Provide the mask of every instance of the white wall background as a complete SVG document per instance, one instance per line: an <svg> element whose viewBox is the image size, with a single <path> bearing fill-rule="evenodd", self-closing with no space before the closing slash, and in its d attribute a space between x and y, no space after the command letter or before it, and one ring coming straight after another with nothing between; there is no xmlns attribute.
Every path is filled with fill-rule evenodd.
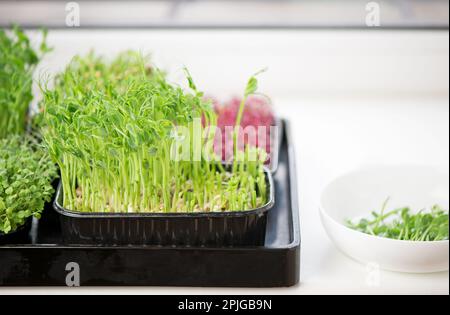
<svg viewBox="0 0 450 315"><path fill-rule="evenodd" d="M220 95L227 95L241 92L249 75L262 68L268 67L268 72L261 76L261 90L276 98L297 98L314 97L327 98L364 96L371 97L407 97L424 96L448 98L449 74L449 32L411 31L215 31L170 30L166 31L137 30L119 31L75 30L51 30L48 43L55 48L47 57L37 72L41 75L61 70L76 53L85 53L94 48L99 53L113 55L124 49L134 49L153 54L156 64L167 70L175 81L182 81L182 66L187 65L199 86L207 92Z"/></svg>

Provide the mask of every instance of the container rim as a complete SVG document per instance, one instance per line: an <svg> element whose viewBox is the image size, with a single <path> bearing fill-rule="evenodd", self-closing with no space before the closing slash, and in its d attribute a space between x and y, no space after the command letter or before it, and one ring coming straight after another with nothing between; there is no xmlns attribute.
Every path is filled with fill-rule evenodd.
<svg viewBox="0 0 450 315"><path fill-rule="evenodd" d="M145 217L154 218L165 218L169 217L176 218L194 218L217 217L239 217L257 214L264 214L273 208L275 204L275 190L272 172L265 166L264 168L264 172L266 176L266 181L269 186L269 199L266 204L259 208L243 211L210 212L187 213L179 212L170 212L166 213L162 212L154 213L116 213L90 212L88 213L75 211L66 209L60 204L63 188L61 182L59 183L55 199L53 205L54 210L60 214L69 217L82 219L85 218L99 218L103 219L108 218L141 218Z"/></svg>

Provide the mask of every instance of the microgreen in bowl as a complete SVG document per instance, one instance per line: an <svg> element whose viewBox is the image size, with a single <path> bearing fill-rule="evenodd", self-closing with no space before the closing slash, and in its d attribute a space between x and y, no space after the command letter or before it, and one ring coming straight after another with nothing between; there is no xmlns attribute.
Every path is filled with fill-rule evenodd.
<svg viewBox="0 0 450 315"><path fill-rule="evenodd" d="M355 230L372 235L392 239L410 241L443 241L449 239L449 212L436 205L427 210L422 210L417 213L413 213L409 207L395 209L386 213L388 201L386 201L383 206L381 212L372 212L372 217L362 219L355 222L355 220L347 220L347 226Z"/></svg>
<svg viewBox="0 0 450 315"><path fill-rule="evenodd" d="M33 216L39 218L46 202L50 202L54 192L51 184L57 175L57 171L56 167L44 149L33 137L29 136L22 137L16 135L12 135L0 141L0 234L7 234L14 231L24 224L28 218Z"/></svg>

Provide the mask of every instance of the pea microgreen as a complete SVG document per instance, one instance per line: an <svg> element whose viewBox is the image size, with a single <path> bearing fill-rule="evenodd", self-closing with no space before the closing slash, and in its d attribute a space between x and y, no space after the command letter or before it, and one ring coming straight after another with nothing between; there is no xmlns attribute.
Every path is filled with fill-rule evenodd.
<svg viewBox="0 0 450 315"><path fill-rule="evenodd" d="M57 76L53 89L43 85L43 135L50 154L60 168L63 187L63 206L73 211L88 212L216 212L255 209L267 203L267 189L263 161L248 161L248 150L233 169L224 167L219 159L207 159L202 155L200 160L180 161L172 158L171 151L178 135L174 131L175 127L185 126L191 134L190 147L193 152L206 146L206 141L214 139L214 134L200 141L200 145L194 143L195 134L194 121L204 121L203 131L216 124L217 118L210 103L204 100L203 93L198 91L193 79L186 69L190 92L169 83L162 72L155 67L148 67L148 58L133 52L125 52L110 62L92 53L85 57L76 57L61 74ZM257 89L253 78L251 94Z"/></svg>
<svg viewBox="0 0 450 315"><path fill-rule="evenodd" d="M393 239L411 241L440 241L449 239L449 212L436 205L427 210L425 209L414 214L409 207L401 208L386 212L388 202L386 201L383 206L381 212L372 212L371 218L362 219L356 222L353 220L347 220L348 227L367 234Z"/></svg>
<svg viewBox="0 0 450 315"><path fill-rule="evenodd" d="M46 44L46 32L44 31L44 38L38 51L33 48L29 39L23 31L18 27L14 27L12 31L6 31L0 28L0 127L0 139L4 138L8 135L13 134L22 134L26 129L29 106L33 98L32 92L33 74L35 68L38 63L41 56L50 50Z"/></svg>

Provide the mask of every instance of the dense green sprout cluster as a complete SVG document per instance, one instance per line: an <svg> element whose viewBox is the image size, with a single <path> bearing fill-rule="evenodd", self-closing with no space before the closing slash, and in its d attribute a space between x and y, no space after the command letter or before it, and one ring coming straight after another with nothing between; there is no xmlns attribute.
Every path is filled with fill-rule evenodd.
<svg viewBox="0 0 450 315"><path fill-rule="evenodd" d="M50 201L54 192L51 184L57 175L57 169L48 154L36 138L25 133L28 123L29 106L33 98L32 92L33 72L42 54L49 50L46 44L46 35L44 31L44 39L38 51L34 49L25 33L20 28L16 27L11 30L0 30L0 234L7 234L15 231L25 223L27 219L33 216L39 218L46 202Z"/></svg>
<svg viewBox="0 0 450 315"><path fill-rule="evenodd" d="M11 136L0 141L0 233L6 234L16 230L18 227L22 226L29 217L33 216L39 218L46 202L50 202L54 191L51 183L57 175L57 169L46 152L36 140L30 136Z"/></svg>
<svg viewBox="0 0 450 315"><path fill-rule="evenodd" d="M198 212L246 210L256 208L267 202L266 180L262 162L258 160L251 162L244 158L242 162L232 168L224 168L219 160L202 158L197 161L179 161L173 158L172 151L178 134L173 131L182 126L191 132L190 145L193 152L206 146L206 142L211 142L211 155L214 133L195 144L195 121L203 121L202 131L206 130L207 126L214 125L217 119L210 104L204 100L202 92L198 92L191 77L187 74L192 93L188 93L180 87L168 83L164 75L156 68L147 66L148 60L135 52L126 52L110 62L91 54L86 57L76 57L57 78L53 88L44 88L44 137L51 156L60 167L63 186L64 207L70 210L84 212Z"/></svg>
<svg viewBox="0 0 450 315"><path fill-rule="evenodd" d="M49 50L45 44L45 37L38 53L32 46L29 39L22 30L16 27L10 33L0 28L0 140L11 134L22 134L25 130L27 123L27 117L30 103L33 98L32 92L33 72L39 60L39 52L43 53Z"/></svg>
<svg viewBox="0 0 450 315"><path fill-rule="evenodd" d="M386 213L386 202L381 213L373 212L371 219L362 219L357 222L353 222L352 220L348 220L347 225L351 228L364 233L368 234L397 240L418 241L440 241L449 239L449 215L448 211L444 210L439 206L435 205L428 211L421 211L413 215L410 208L400 208Z"/></svg>

